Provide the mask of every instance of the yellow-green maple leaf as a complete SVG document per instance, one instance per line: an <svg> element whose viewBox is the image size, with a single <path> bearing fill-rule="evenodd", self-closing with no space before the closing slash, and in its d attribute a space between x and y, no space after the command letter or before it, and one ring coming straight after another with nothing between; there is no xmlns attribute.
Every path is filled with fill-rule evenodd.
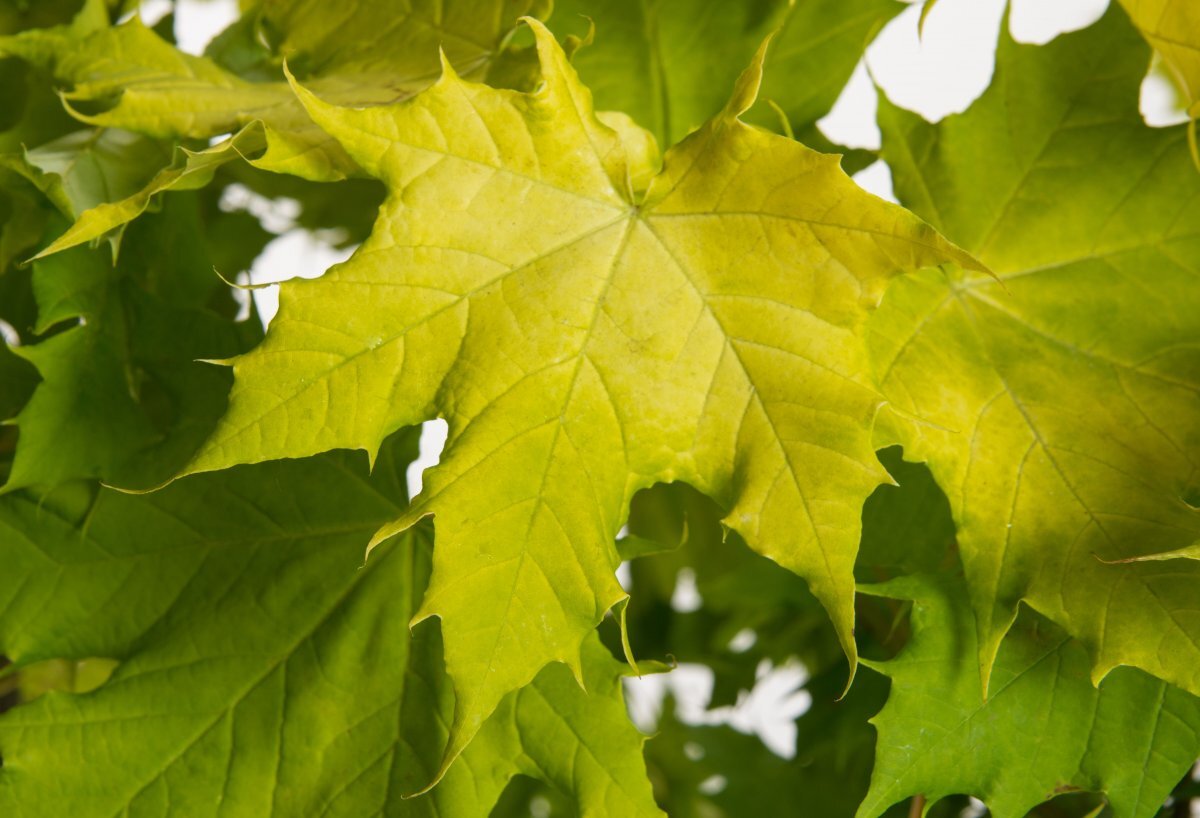
<svg viewBox="0 0 1200 818"><path fill-rule="evenodd" d="M994 269L997 279L954 270L928 271L896 283L871 321L871 348L881 389L909 421L897 436L911 458L926 459L953 506L977 623L984 678L1022 601L1059 624L1091 651L1096 681L1118 665L1131 665L1200 694L1200 623L1196 603L1200 564L1184 561L1111 563L1186 548L1200 537L1196 498L1200 488L1200 285L1200 179L1190 165L1185 127L1147 129L1138 111L1136 94L1151 54L1117 5L1094 26L1037 48L1001 37L994 83L969 111L934 125L881 99L884 156L894 169L898 196Z"/></svg>
<svg viewBox="0 0 1200 818"><path fill-rule="evenodd" d="M374 450L389 431L442 414L449 422L451 440L412 512L382 531L377 540L435 513L437 534L434 576L417 619L439 615L458 702L447 762L458 754L505 693L526 684L548 661L564 661L579 674L579 645L586 634L622 597L613 540L635 490L659 481L688 480L730 509L725 521L758 550L804 576L830 612L853 661L853 566L863 501L886 477L871 447L871 426L880 399L869 385L860 331L887 278L904 270L951 260L975 263L909 212L861 192L840 170L838 160L740 122L760 83L762 50L721 114L669 151L652 179L653 145L625 121L620 134L595 118L590 97L551 35L534 20L544 84L530 95L465 82L448 67L433 88L397 105L356 110L336 107L300 90L310 115L391 192L372 235L351 260L318 279L284 285L281 309L263 346L237 360L230 412L190 467L192 472L343 447Z"/></svg>
<svg viewBox="0 0 1200 818"><path fill-rule="evenodd" d="M1200 5L1192 0L1119 0L1148 42L1157 50L1183 89L1189 105L1188 113L1194 119L1200 116Z"/></svg>

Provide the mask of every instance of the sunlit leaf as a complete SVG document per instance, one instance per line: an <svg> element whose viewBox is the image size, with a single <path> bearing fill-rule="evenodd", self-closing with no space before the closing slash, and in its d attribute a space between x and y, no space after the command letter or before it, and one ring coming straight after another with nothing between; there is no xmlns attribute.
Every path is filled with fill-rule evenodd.
<svg viewBox="0 0 1200 818"><path fill-rule="evenodd" d="M1200 116L1200 6L1189 0L1119 0L1150 44L1161 54L1165 62L1183 88L1190 106L1189 112L1193 119Z"/></svg>
<svg viewBox="0 0 1200 818"><path fill-rule="evenodd" d="M1184 548L1198 541L1200 342L1200 180L1191 165L1183 126L1151 130L1142 123L1136 101L1150 53L1116 5L1097 25L1036 48L1002 38L994 83L970 111L932 125L881 100L884 154L892 166L898 197L990 265L998 280L947 267L897 281L872 319L872 350L878 381L897 412L892 415L908 458L926 460L950 499L977 620L984 676L1022 600L1081 640L1094 655L1096 680L1117 665L1133 665L1194 692L1200 692L1200 624L1194 601L1200 566L1188 561L1123 564L1102 562Z"/></svg>

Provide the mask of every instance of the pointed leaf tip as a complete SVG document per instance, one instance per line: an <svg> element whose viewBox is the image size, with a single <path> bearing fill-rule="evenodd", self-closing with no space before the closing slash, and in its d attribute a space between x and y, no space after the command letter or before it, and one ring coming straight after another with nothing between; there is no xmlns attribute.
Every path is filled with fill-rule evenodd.
<svg viewBox="0 0 1200 818"><path fill-rule="evenodd" d="M1196 543L1182 548L1142 555L1115 559L1104 559L1098 555L1094 555L1099 562L1108 565L1126 565L1134 563L1157 561L1166 561L1178 559L1185 559L1200 560L1200 543Z"/></svg>
<svg viewBox="0 0 1200 818"><path fill-rule="evenodd" d="M539 51L544 47L558 48L558 43L554 36L545 25L542 21L532 16L522 16L518 22L527 25L533 32Z"/></svg>
<svg viewBox="0 0 1200 818"><path fill-rule="evenodd" d="M724 113L727 118L738 118L749 110L757 100L763 77L763 69L768 48L775 35L773 32L763 39L750 63L743 71L736 82L731 96L725 108Z"/></svg>
<svg viewBox="0 0 1200 818"><path fill-rule="evenodd" d="M326 103L314 94L298 80L292 72L285 57L282 65L282 69L288 85L309 114L313 117L313 106L320 106L328 107Z"/></svg>
<svg viewBox="0 0 1200 818"><path fill-rule="evenodd" d="M926 0L921 10L917 26L919 39L923 40L924 34L924 29L926 25L928 17L933 10L937 3L937 0Z"/></svg>
<svg viewBox="0 0 1200 818"><path fill-rule="evenodd" d="M454 80L460 77L448 57L443 47L439 46L438 51L439 61L441 72L438 82Z"/></svg>
<svg viewBox="0 0 1200 818"><path fill-rule="evenodd" d="M544 84L551 86L563 82L570 86L582 87L577 73L571 64L569 56L553 34L541 21L531 17L525 17L520 20L528 25L534 34L539 67Z"/></svg>
<svg viewBox="0 0 1200 818"><path fill-rule="evenodd" d="M588 23L588 29L586 34L582 37L575 35L568 35L563 44L563 48L568 60L573 60L576 54L581 50L593 45L595 41L595 35L596 27L593 18L583 14Z"/></svg>

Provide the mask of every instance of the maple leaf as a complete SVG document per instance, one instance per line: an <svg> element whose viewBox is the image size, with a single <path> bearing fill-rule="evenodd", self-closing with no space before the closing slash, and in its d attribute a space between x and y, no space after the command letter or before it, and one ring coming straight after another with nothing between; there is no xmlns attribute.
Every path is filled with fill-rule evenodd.
<svg viewBox="0 0 1200 818"><path fill-rule="evenodd" d="M0 540L5 543L6 570L0 578L0 649L23 669L41 658L113 657L121 662L110 680L88 694L50 693L0 716L0 810L6 815L64 814L106 817L115 813L272 816L384 814L390 816L487 815L511 776L522 773L545 781L578 801L581 815L658 816L641 756L644 739L627 720L619 682L623 668L593 636L584 643L585 693L563 666L549 667L528 687L507 697L435 791L419 798L407 798L436 768L452 701L435 628L406 628L429 575L430 531L424 526L382 546L367 566L361 567L362 548L376 527L399 511L392 498L405 496L403 471L416 447L411 432L387 445L369 478L362 455L332 454L306 461L276 463L183 481L155 494L134 496L75 485L42 498L17 492L0 499Z"/></svg>
<svg viewBox="0 0 1200 818"><path fill-rule="evenodd" d="M20 175L0 165L0 212L4 217L0 227L0 280L6 277L14 263L22 259L30 248L37 244L44 231L49 214L50 208L41 206L44 201L44 195Z"/></svg>
<svg viewBox="0 0 1200 818"><path fill-rule="evenodd" d="M1184 127L1147 129L1137 111L1138 90L1150 53L1117 5L1098 24L1040 47L1019 45L1003 34L993 84L970 110L933 126L881 99L884 155L893 169L897 196L993 268L999 280L948 269L897 280L871 321L871 349L879 385L896 409L894 437L912 459L926 460L953 507L976 619L984 678L1021 601L1058 623L1092 652L1096 681L1117 665L1133 665L1195 693L1200 692L1200 624L1194 604L1200 565L1185 561L1113 565L1102 562L1178 550L1196 542L1200 529L1196 505L1200 434L1195 407L1200 384L1200 287L1200 182L1190 164Z"/></svg>
<svg viewBox="0 0 1200 818"><path fill-rule="evenodd" d="M252 160L263 168L327 182L359 171L338 145L310 120L289 89L276 62L272 80L254 81L241 77L208 57L184 54L144 25L136 14L118 26L109 26L104 0L88 0L72 24L0 38L0 54L24 58L71 86L62 96L78 119L99 126L121 128L160 138L211 138L261 121L266 137L265 149ZM292 59L295 69L316 89L345 105L367 105L395 101L425 87L438 73L438 45L469 75L482 75L522 14L539 12L538 1L462 0L444 5L410 8L401 13L388 5L329 7L315 15L303 0L280 0L252 13L249 19L275 40L280 53Z"/></svg>
<svg viewBox="0 0 1200 818"><path fill-rule="evenodd" d="M461 80L449 66L431 89L397 105L359 110L336 107L299 88L310 115L391 191L372 235L349 261L316 280L284 285L280 310L263 345L235 361L230 410L188 472L347 447L373 451L391 430L442 414L452 429L442 462L427 476L420 503L377 536L382 539L436 513L438 537L433 580L417 619L440 616L458 701L447 762L460 752L499 699L555 659L578 669L578 644L622 597L612 542L634 491L658 481L686 480L722 502L730 525L760 551L804 576L830 612L852 660L853 564L862 501L885 476L870 447L870 428L879 400L869 385L858 331L887 278L904 270L951 260L975 263L912 215L862 192L840 171L837 160L738 121L758 90L763 52L741 78L724 112L670 151L644 191L632 189L631 180L652 176L650 140L623 137L593 116L589 96L546 28L533 21L545 84L532 94L495 89Z"/></svg>
<svg viewBox="0 0 1200 818"><path fill-rule="evenodd" d="M767 55L761 97L777 106L779 113L763 109L751 121L778 128L780 112L804 144L823 149L828 144L814 124L830 110L875 32L905 7L894 0L806 0L800 3L777 0L731 3L708 0L677 0L668 6L631 0L559 0L555 5L552 26L569 26L572 20L595 22L596 39L573 55L572 62L595 97L596 108L623 111L652 132L662 144L675 143L723 108L728 90L764 38L772 35L772 46Z"/></svg>
<svg viewBox="0 0 1200 818"><path fill-rule="evenodd" d="M38 3L6 3L0 7L0 34L7 34L31 28L45 27L60 24L77 13L79 6L78 0L45 0Z"/></svg>
<svg viewBox="0 0 1200 818"><path fill-rule="evenodd" d="M0 59L0 86L6 90L4 117L0 121L0 276L4 276L10 264L38 242L42 234L48 209L38 206L43 194L27 179L26 166L16 156L27 146L38 146L78 128L78 124L67 115L53 91L39 74L22 61L13 59ZM0 33L9 33L13 20L2 20L0 24ZM51 7L50 3L38 4L37 10L44 11ZM30 17L38 17L34 9L29 9Z"/></svg>
<svg viewBox="0 0 1200 818"><path fill-rule="evenodd" d="M0 157L5 166L29 179L67 216L73 218L111 197L120 198L137 191L169 156L164 145L135 133L113 129L87 129L75 131L23 152L19 159L12 155Z"/></svg>
<svg viewBox="0 0 1200 818"><path fill-rule="evenodd" d="M36 386L38 378L34 368L12 352L6 343L0 346L0 420L6 420L15 415L26 402Z"/></svg>
<svg viewBox="0 0 1200 818"><path fill-rule="evenodd" d="M284 80L279 57L267 52L255 66L237 66L253 76L245 78L210 57L185 54L146 27L137 16L111 27L103 0L89 0L70 24L0 37L0 55L17 56L71 87L62 95L75 118L107 129L124 129L160 139L230 137L202 151L177 148L172 158L164 145L145 138L142 150L108 151L109 164L125 171L120 182L72 210L77 222L38 255L49 255L115 231L144 212L159 193L203 187L221 165L242 158L261 169L327 182L362 173L341 147L310 119ZM483 77L490 69L516 59L504 46L521 14L544 14L537 0L513 3L496 0L470 0L433 7L419 7L400 14L388 5L332 7L316 15L300 0L279 0L248 12L233 28L255 42L266 37L316 91L345 105L377 104L402 99L427 86L437 74L439 46L469 76ZM99 130L100 140L128 140L117 130ZM141 184L129 188L130 168L138 170Z"/></svg>
<svg viewBox="0 0 1200 818"><path fill-rule="evenodd" d="M917 793L925 795L930 806L947 795L968 793L984 800L995 818L1021 818L1040 803L1066 791L1089 790L1103 793L1117 818L1149 818L1157 813L1170 791L1200 755L1200 699L1137 670L1121 667L1095 688L1089 678L1090 659L1084 646L1028 609L1005 640L994 666L990 694L985 701L974 657L977 651L969 601L961 582L953 576L909 576L876 586L859 586L862 592L912 600L913 638L896 659L869 665L892 679L887 704L872 721L879 733L871 788L857 815L878 816L890 805Z"/></svg>
<svg viewBox="0 0 1200 818"><path fill-rule="evenodd" d="M1184 91L1189 104L1188 114L1193 120L1200 116L1200 7L1188 0L1120 0L1121 4L1147 40L1161 55Z"/></svg>
<svg viewBox="0 0 1200 818"><path fill-rule="evenodd" d="M129 218L112 220L92 230L92 219L113 206L107 203L112 198L124 202L128 196L136 201L138 192L170 156L169 149L162 143L132 132L115 129L89 129L75 131L18 154L0 155L0 166L23 177L33 185L64 215L77 222L60 239L38 253L37 258L108 233L116 257L124 225L135 215L140 214L149 203L148 196Z"/></svg>
<svg viewBox="0 0 1200 818"><path fill-rule="evenodd" d="M211 274L195 202L183 197L135 228L130 247L115 267L105 252L80 248L33 264L31 284L38 312L31 334L43 336L10 351L33 365L42 379L15 419L21 436L3 492L29 486L51 487L78 478L99 478L125 487L142 488L159 484L185 463L224 411L229 375L196 359L237 354L262 337L259 321L235 322L208 308L221 282Z"/></svg>

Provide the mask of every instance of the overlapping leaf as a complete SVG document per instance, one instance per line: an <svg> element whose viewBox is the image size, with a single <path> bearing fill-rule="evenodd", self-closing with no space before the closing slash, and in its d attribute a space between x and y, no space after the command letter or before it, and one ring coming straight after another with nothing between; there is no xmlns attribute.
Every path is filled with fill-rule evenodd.
<svg viewBox="0 0 1200 818"><path fill-rule="evenodd" d="M1200 6L1188 0L1120 0L1122 5L1150 44L1159 52L1183 89L1189 103L1189 114L1194 119L1200 116Z"/></svg>
<svg viewBox="0 0 1200 818"><path fill-rule="evenodd" d="M14 475L0 501L0 651L22 663L112 655L123 661L112 682L87 695L52 694L0 718L0 813L485 815L513 774L535 776L595 815L654 814L635 733L623 719L616 664L589 630L621 598L612 539L635 492L658 481L688 480L731 512L724 519L754 547L804 576L834 617L835 636L795 577L721 539L712 503L679 486L654 491L676 501L630 519L632 533L686 545L634 566L633 647L714 662L723 701L750 683L757 660L802 654L817 675L796 761L774 759L753 737L670 724L651 766L660 801L682 815L795 809L841 815L865 784L870 738L861 720L879 677L836 707L838 636L852 657L853 573L863 499L885 478L869 445L903 442L910 457L927 458L956 515L968 586L958 587L944 499L935 491L881 488L864 510L859 580L920 572L883 590L914 605L915 638L900 658L877 666L893 678L866 815L924 792L932 815L956 813L968 791L1013 817L1061 790L1102 790L1118 816L1149 816L1199 751L1197 699L1122 663L1200 690L1200 626L1195 607L1198 512L1196 394L1200 389L1200 202L1183 129L1145 130L1135 98L1149 52L1117 8L1095 27L1037 50L1003 41L995 85L969 113L932 127L884 102L885 145L902 199L999 273L1000 281L950 265L892 281L881 313L868 318L888 278L910 266L973 262L915 219L856 191L830 160L740 123L756 93L762 54L722 112L706 124L759 38L782 22L763 91L801 131L828 108L874 27L900 7L877 0L589 6L599 39L577 59L601 106L622 109L666 139L698 129L660 162L654 140L621 115L593 115L591 97L541 27L543 86L531 94L482 88L447 71L431 90L396 105L438 77L437 45L464 75L525 89L536 67L505 46L517 16L537 3L327 4L264 0L198 58L183 55L136 22L110 29L106 3L88 2L72 27L0 38L0 74L8 105L0 114L0 263L24 257L43 237L45 194L78 222L50 251L98 238L146 211L161 191L202 186L232 157L313 179L367 171L386 181L389 199L367 246L320 281L291 285L267 343L239 360L233 409L192 469L362 447L377 460L372 477L349 455L234 469L133 498L63 484L80 475L143 486L165 479L187 458L222 410L229 375L192 359L231 355L248 341L211 275L199 225L232 252L221 271L241 269L243 245L219 227L214 193L180 197L131 236L119 265L81 249L0 277L0 317L16 326L25 346L0 349L0 418L24 406L15 461L12 429L0 430L0 476ZM450 446L417 505L406 512L391 431L438 414L451 421ZM1190 3L1122 1L1192 93ZM857 635L868 655L905 637L897 603L860 598ZM54 70L80 116L152 135L104 129L71 136L39 69ZM705 604L691 615L668 610L679 566L694 567ZM163 141L226 134L229 141L167 161ZM752 627L756 646L735 656L728 638ZM281 78L284 56L303 87L299 103ZM872 439L881 390L895 411ZM363 544L382 525L379 548L360 571ZM58 487L36 499L13 489L31 483ZM448 676L437 628L407 623L441 616ZM57 2L27 16L61 21ZM560 7L554 23L569 31L574 7ZM400 798L444 776L428 796Z"/></svg>
<svg viewBox="0 0 1200 818"><path fill-rule="evenodd" d="M7 153L17 152L23 148L37 146L63 134L79 128L79 124L65 111L46 75L17 58L0 58L0 79L5 91L5 109L0 116L0 151Z"/></svg>
<svg viewBox="0 0 1200 818"><path fill-rule="evenodd" d="M41 198L34 185L23 180L23 173L2 166L9 164L5 155L19 154L24 148L40 145L78 129L78 124L64 111L47 78L20 59L0 57L0 87L3 91L3 104L0 108L0 276L8 272L7 268L40 240L49 208L38 206ZM0 7L0 36L11 35L27 28L59 24L71 18L75 3L47 1L33 5L8 3Z"/></svg>
<svg viewBox="0 0 1200 818"><path fill-rule="evenodd" d="M179 147L170 159L163 157L151 167L153 175L144 180L145 184L124 193L109 188L105 196L94 199L87 209L75 209L76 221L52 242L38 252L36 257L40 258L80 245L104 235L116 233L119 237L123 227L146 211L159 193L198 188L208 184L219 167L235 159L258 155L266 144L262 123L253 123L218 145L203 151L193 151ZM162 151L162 143L142 138L145 142ZM130 133L101 129L101 133Z"/></svg>
<svg viewBox="0 0 1200 818"><path fill-rule="evenodd" d="M1138 88L1150 54L1118 6L1092 27L1040 47L1018 45L1003 35L993 85L968 112L933 126L882 101L883 152L893 167L899 197L996 270L999 281L949 268L898 280L872 320L872 353L880 386L903 418L898 431L909 456L927 460L953 507L978 626L984 675L1022 600L1063 627L1093 654L1097 680L1116 665L1133 665L1194 692L1200 692L1200 625L1195 602L1200 566L1186 561L1115 565L1101 562L1174 550L1194 543L1198 537L1200 341L1200 181L1191 167L1184 128L1147 129L1137 111Z"/></svg>
<svg viewBox="0 0 1200 818"><path fill-rule="evenodd" d="M0 346L0 420L7 420L16 414L26 402L37 384L37 374L33 367L13 353L6 343Z"/></svg>
<svg viewBox="0 0 1200 818"><path fill-rule="evenodd" d="M872 784L858 814L875 817L917 795L926 797L924 814L959 814L951 796L973 795L985 800L993 816L1021 818L1038 805L1061 794L1083 790L1101 794L1117 816L1153 816L1200 752L1200 699L1134 669L1118 668L1096 689L1090 679L1090 657L1082 644L1027 608L1001 646L986 700L977 666L978 647L971 608L955 548L950 506L926 469L900 461L894 448L880 454L900 486L881 486L864 509L864 541L857 568L860 577L884 582L861 587L859 640L886 642L893 643L896 634L909 633L905 646L893 660L868 664L892 679L886 706L874 720L879 731ZM887 596L904 601L912 615L870 616L877 606L886 615ZM1045 814L1083 814L1067 808ZM1100 800L1086 795L1089 808Z"/></svg>
<svg viewBox="0 0 1200 818"><path fill-rule="evenodd" d="M930 805L947 795L966 793L982 798L995 818L1022 818L1035 806L1059 794L1082 789L1103 793L1117 818L1148 818L1157 814L1168 794L1200 754L1200 699L1133 668L1116 669L1096 688L1091 683L1088 651L1053 625L1027 609L1003 644L993 670L990 694L985 702L975 659L977 649L968 600L959 581L944 576L904 577L864 591L913 600L913 640L896 659L873 666L892 678L887 705L873 721L880 733L871 788L858 814L877 817L890 805L912 795L925 794Z"/></svg>
<svg viewBox="0 0 1200 818"><path fill-rule="evenodd" d="M182 53L140 22L137 16L116 27L96 26L92 1L73 25L0 39L0 53L23 57L71 86L64 96L78 116L97 125L122 128L161 138L207 138L233 132L258 120L265 125L268 145L259 162L270 169L316 179L338 178L357 171L354 163L308 118L277 69L275 80L255 82L243 79L207 58ZM428 85L437 74L438 45L467 74L480 75L521 14L537 11L530 3L501 3L494 0L468 0L447 4L424 4L401 11L387 6L324 5L314 13L311 3L298 0L265 4L267 23L281 31L281 56L293 59L313 87L346 105L370 105L401 99Z"/></svg>
<svg viewBox="0 0 1200 818"><path fill-rule="evenodd" d="M320 93L345 105L371 105L399 100L427 86L437 74L439 46L467 76L483 76L493 62L508 54L501 49L520 15L543 13L537 1L509 3L492 0L468 0L447 4L422 4L400 13L389 5L322 7L296 0L267 3L248 12L236 27L249 38L273 35L276 52L264 55L266 77L244 78L209 58L184 54L134 17L110 28L102 0L89 0L72 24L0 38L0 54L20 57L70 86L64 96L76 117L103 128L119 128L163 139L207 139L232 132L231 137L204 151L179 149L173 160L163 157L144 174L144 185L129 191L111 190L70 229L42 252L48 254L92 240L138 217L158 193L203 186L220 165L242 157L267 170L325 182L361 172L335 141L311 121L284 80L279 62L284 58ZM154 156L143 151L123 154L145 166Z"/></svg>
<svg viewBox="0 0 1200 818"><path fill-rule="evenodd" d="M1102 793L1118 816L1153 816L1200 751L1200 700L1133 669L1118 669L1096 689L1090 682L1087 650L1029 610L1005 640L993 677L991 696L985 702L975 660L977 651L970 607L957 568L949 506L924 468L900 462L894 449L881 454L900 486L880 486L864 510L864 547L857 566L860 576L880 578L915 573L868 589L870 596L860 596L857 636L866 654L909 630L895 605L887 612L885 594L914 604L911 639L896 660L870 664L892 678L891 696L881 676L861 677L846 700L833 704L839 689L828 670L806 684L814 706L798 720L797 758L776 758L753 736L742 735L727 727L688 727L665 714L647 756L660 800L672 815L739 815L771 812L787 805L804 814L850 815L866 793L872 757L877 758L873 787L859 814L910 815L910 796L926 795L925 815L960 815L967 792L985 799L995 816L1022 816L1049 798L1083 789ZM735 595L743 611L766 615L779 608L764 569L759 593ZM879 744L862 722L888 700L877 720ZM668 615L685 621L714 605L706 592L697 613ZM652 510L641 496L636 504L643 529ZM793 642L793 651L806 652L821 634ZM644 592L634 563L635 599ZM1043 814L1083 815L1070 809ZM699 515L688 514L688 532Z"/></svg>
<svg viewBox="0 0 1200 818"><path fill-rule="evenodd" d="M733 705L742 693L754 687L760 663L765 659L781 666L797 655L813 673L829 669L845 681L844 658L826 614L799 577L749 549L736 533L726 531L720 523L722 513L715 503L684 484L660 485L638 493L631 503L627 538L618 542L618 550L629 562L630 599L624 613L637 655L706 665L715 675L710 707ZM679 611L672 606L681 572L689 572L702 603L694 610ZM748 631L755 635L751 648L730 647L736 638Z"/></svg>
<svg viewBox="0 0 1200 818"><path fill-rule="evenodd" d="M68 22L79 9L82 0L45 0L37 3L21 2L21 0L6 0L0 7L0 34L8 34L34 28L44 28Z"/></svg>
<svg viewBox="0 0 1200 818"><path fill-rule="evenodd" d="M0 201L6 219L0 235L0 317L14 328L23 346L5 353L4 420L19 410L20 450L4 470L7 490L29 485L49 486L80 477L97 477L130 486L155 485L175 471L190 455L222 411L229 378L195 359L237 353L258 337L257 322L236 325L229 320L234 304L211 271L216 262L231 275L246 268L268 238L249 215L219 213L212 198L210 212L194 197L179 200L140 228L122 263L114 265L106 253L79 250L70 256L19 270L9 264L33 253L49 225L79 216L111 198L135 194L170 155L164 144L134 133L112 129L78 129L78 123L45 116L46 96L61 110L46 78L25 70L24 99L14 98L16 122L4 133L3 146L36 145L0 157ZM93 3L75 22L81 27L93 11L98 17L89 24L107 24L107 11ZM29 374L40 373L40 383L31 391ZM4 448L11 449L16 436L10 431ZM114 248L124 231L111 233Z"/></svg>
<svg viewBox="0 0 1200 818"><path fill-rule="evenodd" d="M39 256L109 233L115 256L122 231L116 230L148 206L149 196L137 196L140 190L170 158L170 150L163 143L128 131L101 128L74 131L19 154L0 155L0 168L24 177L47 197L62 214L73 220L85 217ZM109 200L125 200L126 196L141 206L124 219L106 219L103 225L94 226L94 218L112 208ZM73 234L80 232L84 234L77 240Z"/></svg>
<svg viewBox="0 0 1200 818"><path fill-rule="evenodd" d="M545 85L534 94L521 94L468 83L448 69L433 88L399 105L361 110L339 108L301 90L310 112L366 170L383 178L391 193L372 236L350 261L315 281L285 285L281 310L263 346L238 360L230 412L190 468L192 472L343 447L373 450L391 430L442 413L452 433L443 461L428 477L422 502L384 535L435 512L439 539L432 584L419 617L443 617L448 665L458 693L452 759L503 695L520 686L550 660L577 666L580 639L623 594L614 578L613 539L633 491L657 481L685 478L730 508L729 522L754 547L804 576L832 615L851 655L852 567L862 501L884 477L868 442L877 399L867 384L858 330L888 276L925 264L971 260L909 214L859 191L831 158L739 122L737 116L754 101L762 66L747 70L725 111L670 152L645 192L630 184L652 173L645 140L624 139L593 116L589 96L549 33L535 23Z"/></svg>
<svg viewBox="0 0 1200 818"><path fill-rule="evenodd" d="M0 583L0 651L22 663L49 658L114 657L122 662L109 682L85 696L53 692L0 717L0 812L14 816L50 815L331 816L485 816L513 774L534 775L573 797L584 816L661 815L653 804L641 754L643 739L626 719L618 681L622 668L593 637L586 642L583 663L587 694L563 667L547 668L529 687L508 697L435 791L416 799L404 798L428 782L437 764L453 698L442 669L437 629L422 626L411 637L406 626L429 574L428 530L423 527L387 544L362 568L363 545L380 523L396 514L407 445L389 445L368 479L365 458L338 454L196 478L151 495L131 496L72 488L42 499L16 494L0 499L0 537L7 559Z"/></svg>
<svg viewBox="0 0 1200 818"><path fill-rule="evenodd" d="M41 238L52 209L44 204L44 195L18 173L0 167L0 220L0 267L0 276L6 275L14 264L22 260Z"/></svg>
<svg viewBox="0 0 1200 818"><path fill-rule="evenodd" d="M156 170L169 159L169 154L162 144L131 132L105 128L79 130L24 151L24 164L7 163L10 169L23 175L40 188L65 215L75 219L83 212L109 199L123 198L138 191Z"/></svg>
<svg viewBox="0 0 1200 818"><path fill-rule="evenodd" d="M132 245L114 267L107 251L80 249L34 263L32 282L39 312L32 334L49 336L12 350L35 366L42 380L16 419L21 435L5 490L34 485L48 487L78 478L99 478L122 486L143 488L159 484L186 462L224 410L229 374L198 359L229 356L245 349L262 335L258 321L234 322L207 307L214 301L221 303L220 283L205 263L207 255L195 200L181 199L137 228Z"/></svg>
<svg viewBox="0 0 1200 818"><path fill-rule="evenodd" d="M820 148L825 142L815 128L816 121L830 110L874 33L904 6L894 0L756 0L734 3L705 0L666 3L607 0L602 3L558 0L551 23L558 30L582 29L590 19L596 26L596 39L572 59L585 83L593 90L598 108L624 111L653 133L662 144L671 144L701 125L724 105L727 91L764 37L775 34L766 62L762 98L776 104L802 142ZM779 115L763 107L753 121L778 128Z"/></svg>

